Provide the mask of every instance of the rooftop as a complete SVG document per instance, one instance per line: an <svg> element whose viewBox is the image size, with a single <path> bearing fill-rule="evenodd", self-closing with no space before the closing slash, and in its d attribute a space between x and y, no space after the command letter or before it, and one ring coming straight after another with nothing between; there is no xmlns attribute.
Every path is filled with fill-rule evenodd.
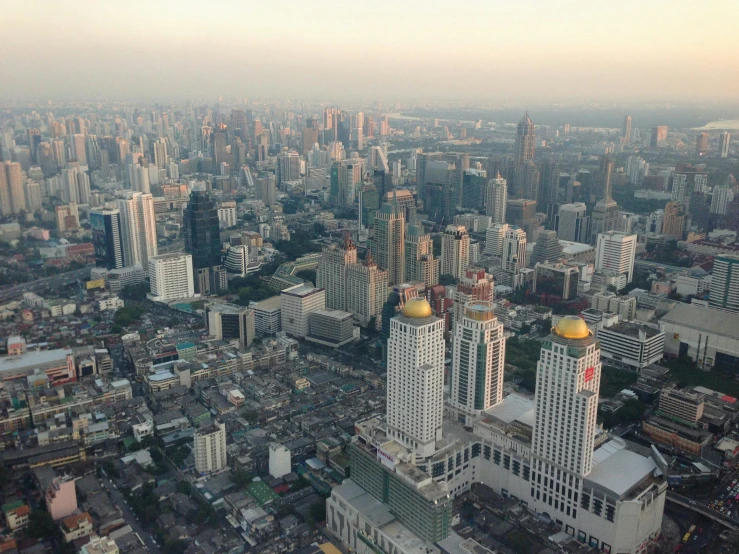
<svg viewBox="0 0 739 554"><path fill-rule="evenodd" d="M503 401L484 412L482 416L483 423L487 419L499 422L505 424L509 424L515 421L523 423L530 426L534 425L535 407L532 399L516 393L513 393L505 397Z"/></svg>
<svg viewBox="0 0 739 554"><path fill-rule="evenodd" d="M632 323L623 322L606 328L600 329L598 333L603 333L612 332L633 337L638 337L641 330L646 334L646 338L650 338L663 333L660 329L656 329L649 326Z"/></svg>
<svg viewBox="0 0 739 554"><path fill-rule="evenodd" d="M587 475L586 480L610 491L620 498L625 495L645 478L651 475L657 467L652 458L643 456L637 453L627 450L625 442L619 439L612 439L593 452L593 466L591 472Z"/></svg>
<svg viewBox="0 0 739 554"><path fill-rule="evenodd" d="M29 351L20 356L9 356L0 358L0 372L6 372L22 370L34 366L41 369L45 366L56 364L66 365L66 357L74 352L70 349L52 349L54 350L34 351Z"/></svg>
<svg viewBox="0 0 739 554"><path fill-rule="evenodd" d="M695 304L676 303L673 309L661 318L660 323L668 323L682 326L737 340L739 336L739 314L700 306Z"/></svg>
<svg viewBox="0 0 739 554"><path fill-rule="evenodd" d="M281 300L280 295L275 295L259 302L250 302L250 308L263 311L271 312L279 310L281 306Z"/></svg>
<svg viewBox="0 0 739 554"><path fill-rule="evenodd" d="M326 290L322 288L316 288L311 286L305 285L297 285L297 286L286 289L282 291L281 295L300 297L305 297Z"/></svg>

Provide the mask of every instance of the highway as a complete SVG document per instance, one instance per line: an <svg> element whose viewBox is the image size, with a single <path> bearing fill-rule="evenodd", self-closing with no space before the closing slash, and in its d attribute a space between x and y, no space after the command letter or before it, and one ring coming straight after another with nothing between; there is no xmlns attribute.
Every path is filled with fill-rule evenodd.
<svg viewBox="0 0 739 554"><path fill-rule="evenodd" d="M689 498L668 490L666 496L666 500L682 506L707 517L730 529L735 530L739 527L739 521L732 518L712 509L707 506Z"/></svg>
<svg viewBox="0 0 739 554"><path fill-rule="evenodd" d="M27 292L36 292L45 290L48 287L54 288L63 286L76 281L82 278L89 278L90 272L93 266L88 266L83 268L40 279L14 286L4 288L0 290L0 302L6 302L22 295Z"/></svg>

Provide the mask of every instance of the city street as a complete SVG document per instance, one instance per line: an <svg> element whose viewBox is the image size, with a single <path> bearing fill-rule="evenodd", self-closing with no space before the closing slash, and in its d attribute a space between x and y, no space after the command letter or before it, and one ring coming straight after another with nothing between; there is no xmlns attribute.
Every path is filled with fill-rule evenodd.
<svg viewBox="0 0 739 554"><path fill-rule="evenodd" d="M108 491L112 500L120 509L126 522L130 525L134 532L138 534L144 542L149 551L153 553L161 552L159 547L155 544L151 535L148 531L144 529L132 511L128 506L122 493L114 487L112 481L106 476L102 476L100 479Z"/></svg>
<svg viewBox="0 0 739 554"><path fill-rule="evenodd" d="M48 277L6 288L0 290L0 302L4 302L18 297L27 292L36 292L41 291L48 287L51 288L57 288L80 279L89 278L91 266Z"/></svg>

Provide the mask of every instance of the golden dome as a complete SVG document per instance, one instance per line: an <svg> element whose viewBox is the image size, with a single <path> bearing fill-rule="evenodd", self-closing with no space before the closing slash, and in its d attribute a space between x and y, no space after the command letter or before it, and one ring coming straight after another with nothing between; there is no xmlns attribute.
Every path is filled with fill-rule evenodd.
<svg viewBox="0 0 739 554"><path fill-rule="evenodd" d="M416 297L408 300L403 308L402 313L405 317L412 318L423 318L433 316L432 308L424 297Z"/></svg>
<svg viewBox="0 0 739 554"><path fill-rule="evenodd" d="M581 318L577 316L563 316L554 328L553 331L557 336L567 339L582 339L586 338L590 335L590 331L585 321Z"/></svg>

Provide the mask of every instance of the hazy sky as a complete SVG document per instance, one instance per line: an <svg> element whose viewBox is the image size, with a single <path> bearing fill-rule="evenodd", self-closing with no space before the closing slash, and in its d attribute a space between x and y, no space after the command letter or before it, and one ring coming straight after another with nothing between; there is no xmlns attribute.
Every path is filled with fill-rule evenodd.
<svg viewBox="0 0 739 554"><path fill-rule="evenodd" d="M739 15L739 0L608 0L458 0L454 1L376 0L365 1L201 0L108 1L104 0L0 0L0 97L17 99L132 98L193 98L220 95L306 99L531 101L596 100L602 101L707 99L739 99L739 58L735 31Z"/></svg>

